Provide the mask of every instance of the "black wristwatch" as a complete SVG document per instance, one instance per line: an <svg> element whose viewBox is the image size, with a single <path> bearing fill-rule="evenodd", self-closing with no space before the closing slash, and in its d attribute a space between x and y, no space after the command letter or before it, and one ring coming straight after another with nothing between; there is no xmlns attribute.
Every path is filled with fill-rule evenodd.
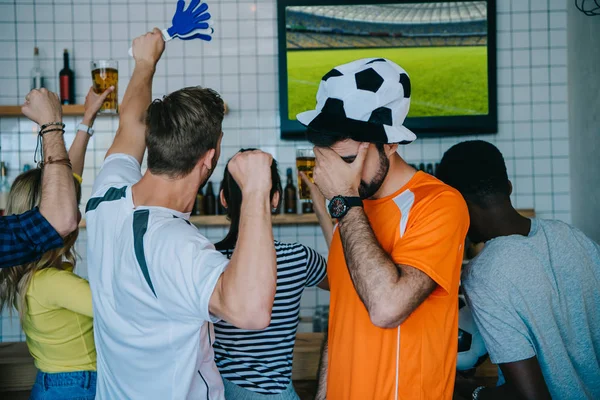
<svg viewBox="0 0 600 400"><path fill-rule="evenodd" d="M359 197L352 197L334 196L331 200L328 206L329 212L332 217L336 219L340 219L345 216L352 207L362 207L363 205L362 199Z"/></svg>

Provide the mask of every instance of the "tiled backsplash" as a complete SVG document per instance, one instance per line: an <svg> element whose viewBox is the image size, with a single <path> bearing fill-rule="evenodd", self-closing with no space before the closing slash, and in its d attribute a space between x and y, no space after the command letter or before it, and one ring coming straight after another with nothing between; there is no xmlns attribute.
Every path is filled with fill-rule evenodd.
<svg viewBox="0 0 600 400"><path fill-rule="evenodd" d="M539 216L570 221L569 165L566 54L566 2L562 0L497 0L499 133L494 135L423 139L400 149L400 154L410 163L436 162L451 145L466 139L480 138L495 143L504 154L514 187L513 202L519 208L534 208ZM213 42L172 40L169 44L157 69L153 90L156 98L185 86L202 85L217 89L232 109L225 119L222 155L212 181L220 182L224 164L240 147L258 147L273 154L280 163L280 173L294 166L295 148L307 143L283 141L279 138L276 15L276 0L255 1L208 0L215 27ZM175 0L114 0L106 1L76 0L0 0L0 105L21 104L30 87L29 73L33 65L33 47L39 46L47 87L56 91L58 73L62 67L62 52L66 47L72 53L71 68L75 71L77 103L82 103L91 82L89 63L92 59L111 58L119 61L119 94L121 98L129 80L133 64L127 53L131 40L155 26L165 28L175 5ZM36 138L32 123L23 118L0 118L0 159L8 163L10 179L14 179L25 163L32 164ZM86 157L82 205L89 199L92 183L118 125L118 118L100 117ZM328 250L318 227L313 226L275 227L275 237L282 241L298 241L326 254ZM311 316L317 304L328 304L328 292L307 288L302 300L301 316ZM23 340L17 318L5 313L0 322L0 341ZM85 252L86 231L82 230L77 247L80 253L79 272L86 277ZM200 228L209 239L216 241L224 236L225 228ZM67 144L72 141L78 117L67 117ZM306 323L301 328L306 330L312 327Z"/></svg>

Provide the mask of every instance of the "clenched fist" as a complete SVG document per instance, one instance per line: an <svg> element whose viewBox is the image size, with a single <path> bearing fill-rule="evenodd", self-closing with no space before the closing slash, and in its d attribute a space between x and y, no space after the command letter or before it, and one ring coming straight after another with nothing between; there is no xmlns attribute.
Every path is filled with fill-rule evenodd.
<svg viewBox="0 0 600 400"><path fill-rule="evenodd" d="M255 192L260 193L269 193L271 189L271 173L272 155L258 150L252 150L254 151L238 152L229 162L228 169L234 179L240 187L243 194L251 193Z"/></svg>
<svg viewBox="0 0 600 400"><path fill-rule="evenodd" d="M133 56L137 64L138 63L147 63L153 66L155 66L162 54L165 48L165 43L161 32L158 28L154 28L153 31L134 39L132 48Z"/></svg>
<svg viewBox="0 0 600 400"><path fill-rule="evenodd" d="M41 89L33 89L25 98L25 102L22 107L22 113L31 120L41 126L42 125L54 122L62 122L62 110L60 101L58 95L43 88Z"/></svg>

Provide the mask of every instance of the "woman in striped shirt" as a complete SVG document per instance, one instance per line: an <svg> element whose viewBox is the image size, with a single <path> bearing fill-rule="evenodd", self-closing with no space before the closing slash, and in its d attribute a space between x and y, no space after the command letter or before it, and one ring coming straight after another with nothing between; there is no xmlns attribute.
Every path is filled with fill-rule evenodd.
<svg viewBox="0 0 600 400"><path fill-rule="evenodd" d="M317 286L329 290L326 275L326 260L314 250L298 243L283 243L275 241L278 268L277 277L277 287L270 326L260 331L252 331L239 329L224 321L215 324L215 340L214 347L216 364L223 378L226 400L246 400L261 399L278 400L299 399L292 385L291 377L292 371L293 349L299 320L300 300L305 287ZM230 258L237 240L242 198L241 190L226 168L220 193L220 201L227 210L227 214L231 222L230 231L224 239L214 246ZM274 159L271 170L272 177L271 204L275 210L281 198L282 189L276 163ZM322 216L326 213L324 199L314 206L319 208L318 215Z"/></svg>

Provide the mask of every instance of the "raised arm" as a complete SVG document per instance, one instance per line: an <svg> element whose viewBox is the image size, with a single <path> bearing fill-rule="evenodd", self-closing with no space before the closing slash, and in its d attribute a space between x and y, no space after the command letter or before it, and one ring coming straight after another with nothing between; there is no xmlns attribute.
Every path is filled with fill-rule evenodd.
<svg viewBox="0 0 600 400"><path fill-rule="evenodd" d="M69 157L71 161L73 173L81 177L84 167L85 155L91 134L87 131L78 129L74 140L69 150ZM84 105L84 115L81 123L89 128L92 128L98 112L107 96L115 89L111 85L103 94L97 94L91 87L86 97Z"/></svg>
<svg viewBox="0 0 600 400"><path fill-rule="evenodd" d="M340 233L346 261L355 289L368 311L373 324L382 328L393 328L399 326L433 291L437 285L428 275L416 268L406 265L397 265L381 247L375 236L363 209L354 207L339 223Z"/></svg>
<svg viewBox="0 0 600 400"><path fill-rule="evenodd" d="M397 265L381 247L374 234L364 210L360 207L354 207L338 223L346 261L351 278L358 295L364 304L374 325L384 328L398 327L436 288L436 283L426 274L420 270L407 265ZM359 196L358 188L360 184L361 175L368 144L362 144L359 148L356 158L351 164L346 163L333 150L322 148L315 148L316 164L314 178L325 197L330 198L336 195L352 197Z"/></svg>
<svg viewBox="0 0 600 400"><path fill-rule="evenodd" d="M242 202L238 241L230 262L218 282L210 300L209 309L211 313L241 329L265 329L270 323L271 315L277 283L277 264L272 229L270 203L270 166L273 158L268 154L258 151L249 151L236 154L228 164L229 171L242 190Z"/></svg>
<svg viewBox="0 0 600 400"><path fill-rule="evenodd" d="M135 39L133 43L133 56L135 60L135 67L130 81L119 109L120 116L118 129L112 145L107 152L106 156L116 153L122 153L131 155L141 164L146 147L145 140L146 125L144 120L146 111L152 100L152 83L157 63L163 53L165 45L160 29L156 28L152 31Z"/></svg>
<svg viewBox="0 0 600 400"><path fill-rule="evenodd" d="M75 192L71 168L62 163L48 163L49 160L66 160L68 157L64 142L63 131L52 131L43 135L44 171L42 179L42 195L39 209L41 213L62 238L77 229L77 208ZM41 126L49 123L62 122L62 109L57 95L44 89L31 91L26 97L26 101L22 108L23 114L34 122ZM53 126L48 129L57 129L57 126Z"/></svg>

